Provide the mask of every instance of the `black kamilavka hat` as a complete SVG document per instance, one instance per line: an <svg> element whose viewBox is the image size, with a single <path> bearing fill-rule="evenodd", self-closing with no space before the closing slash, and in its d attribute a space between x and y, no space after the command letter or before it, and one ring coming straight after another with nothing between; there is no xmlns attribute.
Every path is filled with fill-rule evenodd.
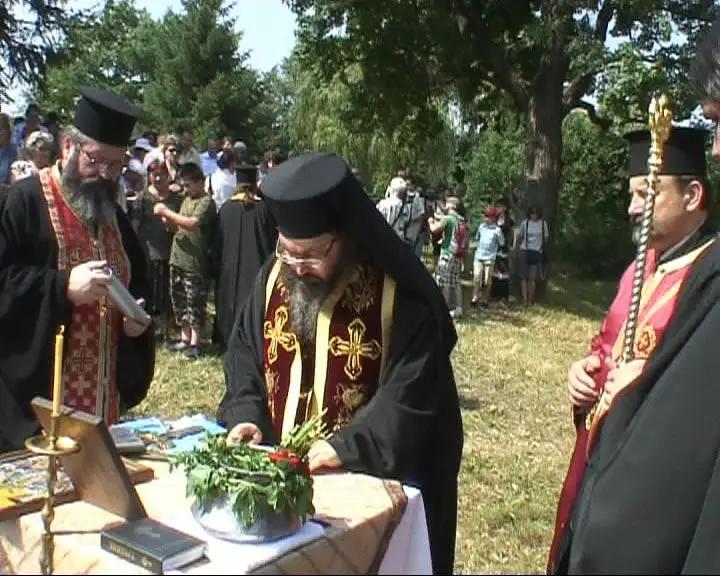
<svg viewBox="0 0 720 576"><path fill-rule="evenodd" d="M443 296L427 269L407 243L403 242L385 220L343 159L333 154L312 153L295 156L273 169L262 181L262 191L267 205L275 219L280 234L290 239L307 239L329 232L341 231L354 242L360 253L397 282L398 290L416 294L427 304L436 320L439 331L438 345L448 354L456 342L456 333Z"/></svg>
<svg viewBox="0 0 720 576"><path fill-rule="evenodd" d="M660 174L677 176L681 175L706 177L706 147L708 132L703 129L684 127L672 127L670 136L663 149L663 162ZM645 175L649 173L648 161L650 152L651 136L649 130L640 130L624 135L629 144L629 177Z"/></svg>
<svg viewBox="0 0 720 576"><path fill-rule="evenodd" d="M122 96L106 90L90 87L82 87L80 91L81 96L77 103L74 121L74 126L84 135L100 143L120 147L126 147L131 137L136 120L140 111Z"/></svg>
<svg viewBox="0 0 720 576"><path fill-rule="evenodd" d="M344 188L355 181L345 162L337 156L324 154L307 154L293 157L272 170L262 181L262 189L264 197L276 221L279 232L284 236L291 239L308 239L336 230L339 226L339 216L336 211L334 196L343 194Z"/></svg>

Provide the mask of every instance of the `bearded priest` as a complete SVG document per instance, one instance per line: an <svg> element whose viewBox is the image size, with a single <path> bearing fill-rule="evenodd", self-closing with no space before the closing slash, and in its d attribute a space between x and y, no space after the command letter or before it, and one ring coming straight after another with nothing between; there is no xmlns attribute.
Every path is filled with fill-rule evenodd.
<svg viewBox="0 0 720 576"><path fill-rule="evenodd" d="M111 425L124 410L138 404L146 395L154 371L154 334L149 324L132 321L108 303L108 267L138 300L149 295L143 250L117 200L124 153L139 111L117 94L93 88L84 88L78 101L73 124L65 130L61 143L61 158L57 164L13 185L0 203L0 452L21 447L25 438L37 431L39 425L32 414L31 401L35 396L50 396L54 336L61 325L65 327L63 364L64 404L102 418Z"/></svg>
<svg viewBox="0 0 720 576"><path fill-rule="evenodd" d="M217 414L230 430L230 440L273 444L297 424L322 411L331 437L314 445L309 454L311 470L341 469L395 479L420 487L425 502L434 572L447 574L453 571L457 498L457 483L463 440L458 397L449 356L457 339L444 299L424 266L387 224L341 157L328 154L299 155L280 165L263 180L264 200L276 220L279 236L274 257L261 269L250 297L238 316L226 355L226 392Z"/></svg>

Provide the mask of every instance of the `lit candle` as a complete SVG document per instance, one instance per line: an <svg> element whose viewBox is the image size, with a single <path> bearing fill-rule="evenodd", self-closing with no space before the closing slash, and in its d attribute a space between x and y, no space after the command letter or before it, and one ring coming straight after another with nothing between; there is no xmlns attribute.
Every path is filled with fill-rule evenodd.
<svg viewBox="0 0 720 576"><path fill-rule="evenodd" d="M53 401L52 416L59 416L61 413L61 409L63 402L62 366L63 359L64 327L61 325L56 335L55 342L54 369L53 394L52 401Z"/></svg>

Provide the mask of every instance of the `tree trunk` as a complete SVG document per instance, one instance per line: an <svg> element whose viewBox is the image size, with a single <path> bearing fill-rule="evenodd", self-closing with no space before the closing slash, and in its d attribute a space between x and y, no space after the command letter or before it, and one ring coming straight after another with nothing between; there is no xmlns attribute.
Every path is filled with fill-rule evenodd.
<svg viewBox="0 0 720 576"><path fill-rule="evenodd" d="M562 61L549 65L544 73L539 74L531 93L528 105L526 145L526 171L527 185L525 191L525 198L521 199L522 209L531 205L540 206L543 212L543 218L549 222L553 236L557 212L562 170L562 125L564 112L563 105L563 80Z"/></svg>

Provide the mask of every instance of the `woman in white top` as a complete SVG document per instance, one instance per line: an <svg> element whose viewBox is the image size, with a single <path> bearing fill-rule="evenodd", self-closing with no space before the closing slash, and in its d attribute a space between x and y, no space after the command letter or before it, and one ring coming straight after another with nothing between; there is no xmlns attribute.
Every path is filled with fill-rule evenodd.
<svg viewBox="0 0 720 576"><path fill-rule="evenodd" d="M549 232L546 221L542 220L539 208L531 207L528 212L528 217L519 224L518 233L519 258L518 266L521 283L522 296L525 305L531 305L534 301L536 281L542 278L542 269L543 255L546 243L549 238Z"/></svg>

